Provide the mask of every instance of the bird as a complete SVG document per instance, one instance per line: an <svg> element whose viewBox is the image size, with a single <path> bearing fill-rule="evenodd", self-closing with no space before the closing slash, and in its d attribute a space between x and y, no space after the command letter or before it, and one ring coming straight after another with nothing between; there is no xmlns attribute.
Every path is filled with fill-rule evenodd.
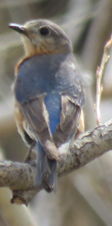
<svg viewBox="0 0 112 226"><path fill-rule="evenodd" d="M38 19L36 20L32 20L27 22L23 25L13 23L9 23L9 27L19 33L22 39L25 54L16 66L14 83L15 109L14 111L17 128L24 142L30 147L34 145L37 151L37 166L35 182L36 186L41 187L48 192L55 191L57 184L57 165L59 154L59 148L76 137L78 133L83 131L84 125L82 117L83 111L83 107L85 103L85 99L83 83L81 78L79 69L75 61L72 45L66 33L56 24L50 20L42 19Z"/></svg>

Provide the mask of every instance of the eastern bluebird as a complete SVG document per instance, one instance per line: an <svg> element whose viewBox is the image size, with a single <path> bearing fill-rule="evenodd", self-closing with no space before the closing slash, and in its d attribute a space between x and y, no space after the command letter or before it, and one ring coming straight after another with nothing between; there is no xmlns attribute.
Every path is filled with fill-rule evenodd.
<svg viewBox="0 0 112 226"><path fill-rule="evenodd" d="M38 19L26 23L24 26L16 24L10 24L9 27L20 33L22 37L25 50L25 55L16 67L16 76L14 85L15 103L15 117L18 130L24 141L29 145L33 144L37 149L38 154L37 165L36 186L42 186L47 191L49 192L55 189L56 185L56 176L58 152L59 147L76 136L78 129L81 130L82 121L81 120L83 106L85 101L83 89L80 74L74 62L74 58L70 41L62 29L54 23L48 20Z"/></svg>

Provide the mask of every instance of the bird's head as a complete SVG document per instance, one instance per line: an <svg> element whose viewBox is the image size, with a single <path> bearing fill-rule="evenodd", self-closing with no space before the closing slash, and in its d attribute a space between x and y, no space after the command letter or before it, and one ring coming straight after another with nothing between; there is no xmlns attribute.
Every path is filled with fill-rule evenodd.
<svg viewBox="0 0 112 226"><path fill-rule="evenodd" d="M22 37L24 46L25 48L25 52L27 56L32 56L38 54L62 53L67 53L72 51L71 48L71 44L68 38L65 33L59 26L52 22L48 20L43 19L39 19L37 20L30 21L26 23L24 24L26 25L10 24L9 23L9 27L16 31L20 33Z"/></svg>

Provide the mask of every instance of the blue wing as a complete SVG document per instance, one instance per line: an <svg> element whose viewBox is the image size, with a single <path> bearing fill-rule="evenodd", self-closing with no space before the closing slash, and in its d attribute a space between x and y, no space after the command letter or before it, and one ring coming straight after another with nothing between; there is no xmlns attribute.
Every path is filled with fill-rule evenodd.
<svg viewBox="0 0 112 226"><path fill-rule="evenodd" d="M37 178L37 182L38 186L43 185L46 190L50 191L54 189L56 182L56 161L58 154L57 148L62 144L68 141L69 138L76 133L79 121L82 106L84 105L84 95L81 80L77 68L74 68L73 59L73 55L59 54L54 55L51 54L47 55L37 56L24 60L19 66L19 70L18 75L15 82L15 88L14 88L16 100L18 101L20 108L26 122L24 125L25 132L31 137L31 139L36 141L36 145L38 150Z"/></svg>
<svg viewBox="0 0 112 226"><path fill-rule="evenodd" d="M53 136L56 131L56 129L59 124L61 125L60 129L64 131L67 127L67 124L72 124L72 120L75 116L75 112L79 111L84 104L84 95L80 77L77 68L74 68L73 59L73 55L59 54L54 55L50 54L52 55L37 56L30 58L26 60L20 65L19 70L18 76L15 83L15 95L17 100L20 104L24 115L31 123L33 133L35 129L38 136L44 129L45 131L48 126ZM69 135L75 131L74 127L70 132L70 128L67 135ZM43 109L43 105L46 110L44 115ZM65 142L68 137L61 141ZM64 123L61 122L64 120ZM59 127L58 130L59 133Z"/></svg>

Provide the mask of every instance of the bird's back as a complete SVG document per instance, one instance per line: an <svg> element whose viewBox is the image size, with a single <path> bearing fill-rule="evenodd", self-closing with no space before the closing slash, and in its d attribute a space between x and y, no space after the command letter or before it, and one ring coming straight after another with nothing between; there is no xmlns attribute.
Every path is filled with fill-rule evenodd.
<svg viewBox="0 0 112 226"><path fill-rule="evenodd" d="M31 58L29 58L25 60L20 64L19 68L18 77L16 78L15 87L15 91L16 99L21 103L33 98L38 95L40 95L44 92L45 93L52 92L56 92L60 93L69 91L68 92L72 94L70 95L76 96L74 95L78 96L79 92L83 92L81 83L79 75L74 69L73 58L70 54L51 54L47 55L37 55ZM77 67L76 70L77 72Z"/></svg>

